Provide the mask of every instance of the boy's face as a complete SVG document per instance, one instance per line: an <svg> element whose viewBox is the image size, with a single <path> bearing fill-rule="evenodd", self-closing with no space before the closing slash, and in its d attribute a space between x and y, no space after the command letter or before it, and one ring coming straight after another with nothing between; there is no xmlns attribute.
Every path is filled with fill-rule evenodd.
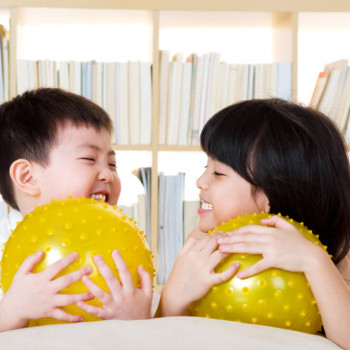
<svg viewBox="0 0 350 350"><path fill-rule="evenodd" d="M197 186L200 190L201 207L198 209L199 221L199 227L202 232L207 232L222 224L230 219L246 213L251 214L255 212L268 211L269 209L268 199L264 193L258 190L254 194L254 189L252 185L239 175L229 166L209 157L206 169L202 175L197 179Z"/></svg>
<svg viewBox="0 0 350 350"><path fill-rule="evenodd" d="M88 198L93 197L97 199L103 199L111 205L117 204L121 188L120 180L117 172L115 154L111 146L111 140L109 132L103 129L97 132L93 127L81 126L77 127L69 124L64 127L59 128L57 132L57 143L52 149L50 153L49 163L47 166L35 165L35 177L40 187L40 196L38 205L42 205L48 203L52 199L58 200L67 198L69 196L76 198L84 196Z"/></svg>

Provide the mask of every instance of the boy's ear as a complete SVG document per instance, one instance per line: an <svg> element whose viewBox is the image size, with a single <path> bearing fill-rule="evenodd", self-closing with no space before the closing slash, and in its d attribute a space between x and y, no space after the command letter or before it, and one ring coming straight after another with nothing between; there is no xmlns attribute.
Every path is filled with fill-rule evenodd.
<svg viewBox="0 0 350 350"><path fill-rule="evenodd" d="M36 197L40 194L40 190L33 175L33 163L25 159L18 159L12 163L9 170L10 176L14 184L15 188L16 188L23 193L27 194L27 195Z"/></svg>

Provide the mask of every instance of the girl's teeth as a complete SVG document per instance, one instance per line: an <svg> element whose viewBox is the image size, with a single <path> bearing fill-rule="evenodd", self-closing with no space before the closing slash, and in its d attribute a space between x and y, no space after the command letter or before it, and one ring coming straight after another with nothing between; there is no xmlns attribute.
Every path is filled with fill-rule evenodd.
<svg viewBox="0 0 350 350"><path fill-rule="evenodd" d="M207 210L212 210L213 208L213 206L211 204L204 202L203 201L201 205L202 209Z"/></svg>
<svg viewBox="0 0 350 350"><path fill-rule="evenodd" d="M102 194L93 194L89 197L96 199L94 200L99 200L99 201L101 200L105 201L106 200L106 196Z"/></svg>

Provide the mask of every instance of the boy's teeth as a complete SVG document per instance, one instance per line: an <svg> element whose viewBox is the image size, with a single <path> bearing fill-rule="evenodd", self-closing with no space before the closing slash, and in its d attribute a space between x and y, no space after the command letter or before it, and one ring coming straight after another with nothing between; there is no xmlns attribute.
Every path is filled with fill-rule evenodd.
<svg viewBox="0 0 350 350"><path fill-rule="evenodd" d="M105 201L106 200L106 196L102 194L93 194L89 197L96 199L94 200L99 200L99 201L101 200Z"/></svg>
<svg viewBox="0 0 350 350"><path fill-rule="evenodd" d="M207 210L212 210L213 208L213 206L211 204L204 202L203 201L201 205L202 209Z"/></svg>

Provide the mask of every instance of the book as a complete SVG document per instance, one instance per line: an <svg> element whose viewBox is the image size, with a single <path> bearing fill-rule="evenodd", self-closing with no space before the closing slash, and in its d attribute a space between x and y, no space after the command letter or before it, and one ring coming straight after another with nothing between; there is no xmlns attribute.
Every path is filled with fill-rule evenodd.
<svg viewBox="0 0 350 350"><path fill-rule="evenodd" d="M140 144L145 145L151 144L152 117L152 87L151 68L151 64L147 62L140 62Z"/></svg>
<svg viewBox="0 0 350 350"><path fill-rule="evenodd" d="M163 284L166 282L177 257L182 248L184 242L183 225L183 202L184 180L184 174L180 173L176 175L165 175L161 173L159 176L159 205L158 226L159 230L158 243L159 266L158 283Z"/></svg>
<svg viewBox="0 0 350 350"><path fill-rule="evenodd" d="M168 99L167 122L167 145L176 145L178 142L178 135L180 114L181 94L182 65L182 63L178 61L170 62L169 73Z"/></svg>
<svg viewBox="0 0 350 350"><path fill-rule="evenodd" d="M202 56L197 56L196 65L195 80L194 89L193 112L191 142L192 145L198 145L199 143L200 126L201 100L201 96L203 87L202 83L203 79L204 57Z"/></svg>
<svg viewBox="0 0 350 350"><path fill-rule="evenodd" d="M335 122L336 122L340 130L344 133L346 129L348 122L350 107L350 67L347 67L345 75L345 79L344 83L343 90L339 103L339 107L335 118Z"/></svg>
<svg viewBox="0 0 350 350"><path fill-rule="evenodd" d="M170 55L169 51L160 51L160 56L159 60L160 64L159 90L159 144L164 145L166 144L167 132L167 124L168 102L168 87L169 73Z"/></svg>
<svg viewBox="0 0 350 350"><path fill-rule="evenodd" d="M96 61L96 77L95 96L95 101L101 108L103 105L103 69L104 67L103 62Z"/></svg>
<svg viewBox="0 0 350 350"><path fill-rule="evenodd" d="M330 74L330 71L326 70L324 70L318 74L317 80L315 85L309 105L311 108L318 109L324 93L327 85Z"/></svg>
<svg viewBox="0 0 350 350"><path fill-rule="evenodd" d="M116 129L116 116L115 109L116 99L115 78L115 63L113 62L108 62L106 66L107 72L106 76L107 80L106 85L106 110L107 112L110 116L112 120L114 128L114 132ZM116 143L116 134L115 131L112 135L112 143Z"/></svg>
<svg viewBox="0 0 350 350"><path fill-rule="evenodd" d="M191 87L192 73L192 63L188 62L184 62L182 69L181 89L180 112L180 117L178 133L178 145L187 145L188 139L189 118L190 112Z"/></svg>
<svg viewBox="0 0 350 350"><path fill-rule="evenodd" d="M203 62L203 71L201 91L199 113L200 111L198 130L198 134L196 142L197 146L199 143L200 133L207 119L207 109L206 111L207 105L208 92L209 78L209 72L211 56L213 56L209 53L203 56L204 61Z"/></svg>
<svg viewBox="0 0 350 350"><path fill-rule="evenodd" d="M292 97L292 63L290 62L281 62L277 63L277 92L276 96L282 99L289 101L291 101Z"/></svg>
<svg viewBox="0 0 350 350"><path fill-rule="evenodd" d="M67 62L61 61L59 62L58 63L58 87L64 90L68 91L70 90L69 85L69 63Z"/></svg>
<svg viewBox="0 0 350 350"><path fill-rule="evenodd" d="M191 54L186 58L186 62L187 62L191 63L192 67L191 72L191 80L190 97L189 116L188 120L187 133L187 143L185 144L189 145L192 144L192 134L193 122L194 108L195 88L196 76L197 66L197 62L198 58L197 54Z"/></svg>
<svg viewBox="0 0 350 350"><path fill-rule="evenodd" d="M139 66L140 68L139 62L128 62L128 90L129 112L129 121L130 125L129 134L129 143L132 145L136 145L140 144L140 89Z"/></svg>
<svg viewBox="0 0 350 350"><path fill-rule="evenodd" d="M124 62L120 62L118 69L118 80L117 95L116 100L117 98L118 118L118 123L115 127L119 129L119 144L124 145L129 144L129 115L128 111L129 107L128 98L128 90L129 92L128 83L128 63Z"/></svg>

